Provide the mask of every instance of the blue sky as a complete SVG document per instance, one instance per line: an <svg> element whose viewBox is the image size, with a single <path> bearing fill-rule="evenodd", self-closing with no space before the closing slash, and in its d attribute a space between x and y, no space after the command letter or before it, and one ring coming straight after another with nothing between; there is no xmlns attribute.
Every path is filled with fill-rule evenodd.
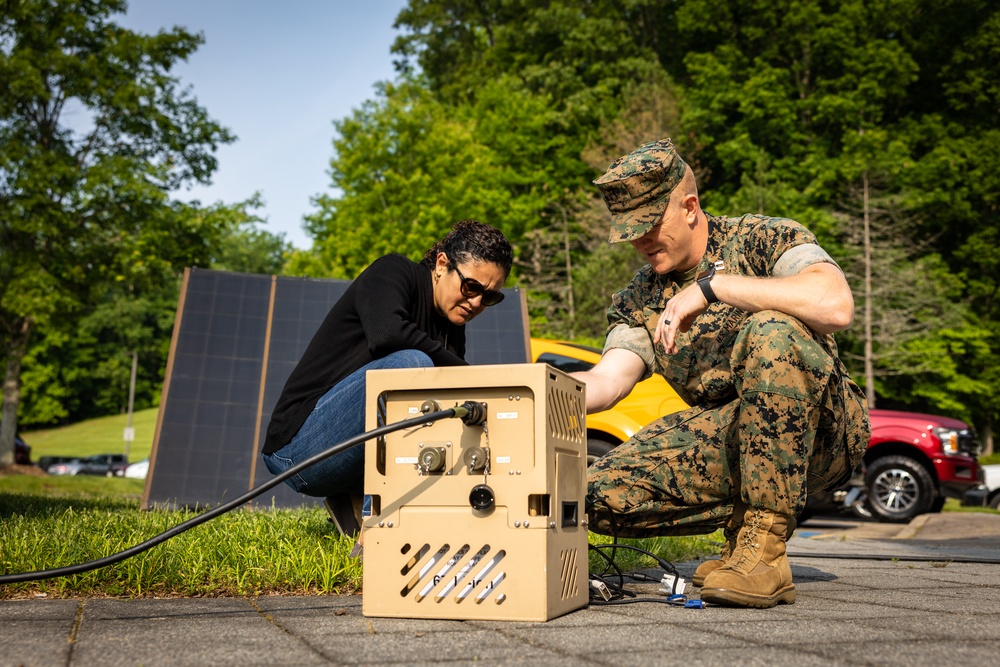
<svg viewBox="0 0 1000 667"><path fill-rule="evenodd" d="M347 117L366 100L375 98L374 83L395 78L389 48L398 33L391 26L406 0L171 0L129 0L128 13L117 21L132 30L148 34L175 26L204 35L205 43L174 72L216 120L236 134L239 140L218 150L219 168L210 187L198 186L175 194L182 200L198 199L204 204L241 201L260 190L266 205L257 213L268 220L267 231L281 233L298 248L308 248L312 242L302 229L303 216L314 210L309 198L332 189L328 172L334 134L333 121Z"/></svg>

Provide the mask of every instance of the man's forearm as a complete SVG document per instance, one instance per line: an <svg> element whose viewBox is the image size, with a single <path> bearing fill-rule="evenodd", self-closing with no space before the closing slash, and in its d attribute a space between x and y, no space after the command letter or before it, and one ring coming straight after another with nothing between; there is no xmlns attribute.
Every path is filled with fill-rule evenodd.
<svg viewBox="0 0 1000 667"><path fill-rule="evenodd" d="M712 281L712 288L719 300L750 312L759 312L763 310L776 310L796 317L819 334L833 333L847 328L852 323L854 312L854 302L850 289L838 268L830 264L809 266L798 274L785 277L759 278L718 273Z"/></svg>
<svg viewBox="0 0 1000 667"><path fill-rule="evenodd" d="M614 348L606 351L599 362L591 370L571 373L571 375L586 384L586 410L588 414L610 409L631 392L635 385L645 374L645 364L637 354L627 350Z"/></svg>
<svg viewBox="0 0 1000 667"><path fill-rule="evenodd" d="M572 372L572 376L586 384L586 413L590 414L609 409L624 397L614 390L612 383L604 382L602 378L590 371Z"/></svg>

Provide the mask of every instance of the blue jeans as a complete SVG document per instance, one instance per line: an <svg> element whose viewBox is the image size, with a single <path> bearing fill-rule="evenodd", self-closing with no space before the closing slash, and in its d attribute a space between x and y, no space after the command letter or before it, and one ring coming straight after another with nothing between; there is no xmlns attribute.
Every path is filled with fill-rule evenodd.
<svg viewBox="0 0 1000 667"><path fill-rule="evenodd" d="M364 432L366 424L366 371L378 369L421 368L432 367L433 363L428 355L416 350L402 350L371 362L342 380L321 397L297 434L283 447L275 452L262 455L268 471L276 475L311 457ZM300 493L313 496L324 497L342 493L362 495L364 476L364 445L357 445L314 464L286 480L287 484Z"/></svg>

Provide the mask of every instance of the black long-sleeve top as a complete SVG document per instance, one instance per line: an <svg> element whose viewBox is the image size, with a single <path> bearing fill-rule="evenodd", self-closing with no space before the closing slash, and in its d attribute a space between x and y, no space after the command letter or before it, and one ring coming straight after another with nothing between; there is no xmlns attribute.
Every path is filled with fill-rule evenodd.
<svg viewBox="0 0 1000 667"><path fill-rule="evenodd" d="M393 254L378 259L363 271L331 309L286 382L268 425L263 451L270 454L287 444L302 426L320 398L337 383L366 364L400 350L413 349L426 353L437 366L465 365L465 325L453 325L434 308L431 262L416 263L401 255Z"/></svg>

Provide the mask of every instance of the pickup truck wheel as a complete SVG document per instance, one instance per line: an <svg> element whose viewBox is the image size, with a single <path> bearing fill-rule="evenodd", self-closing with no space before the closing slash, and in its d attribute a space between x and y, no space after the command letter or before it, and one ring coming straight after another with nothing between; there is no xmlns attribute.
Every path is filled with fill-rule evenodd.
<svg viewBox="0 0 1000 667"><path fill-rule="evenodd" d="M877 520L885 522L907 522L930 509L936 495L932 478L925 468L917 462L904 456L887 456L871 463L867 468L865 479L868 506Z"/></svg>
<svg viewBox="0 0 1000 667"><path fill-rule="evenodd" d="M588 437L587 444L587 463L588 467L616 447L618 443L614 443L598 438L592 437Z"/></svg>
<svg viewBox="0 0 1000 667"><path fill-rule="evenodd" d="M996 493L989 499L989 505L992 509L996 510L1000 510L1000 493Z"/></svg>

